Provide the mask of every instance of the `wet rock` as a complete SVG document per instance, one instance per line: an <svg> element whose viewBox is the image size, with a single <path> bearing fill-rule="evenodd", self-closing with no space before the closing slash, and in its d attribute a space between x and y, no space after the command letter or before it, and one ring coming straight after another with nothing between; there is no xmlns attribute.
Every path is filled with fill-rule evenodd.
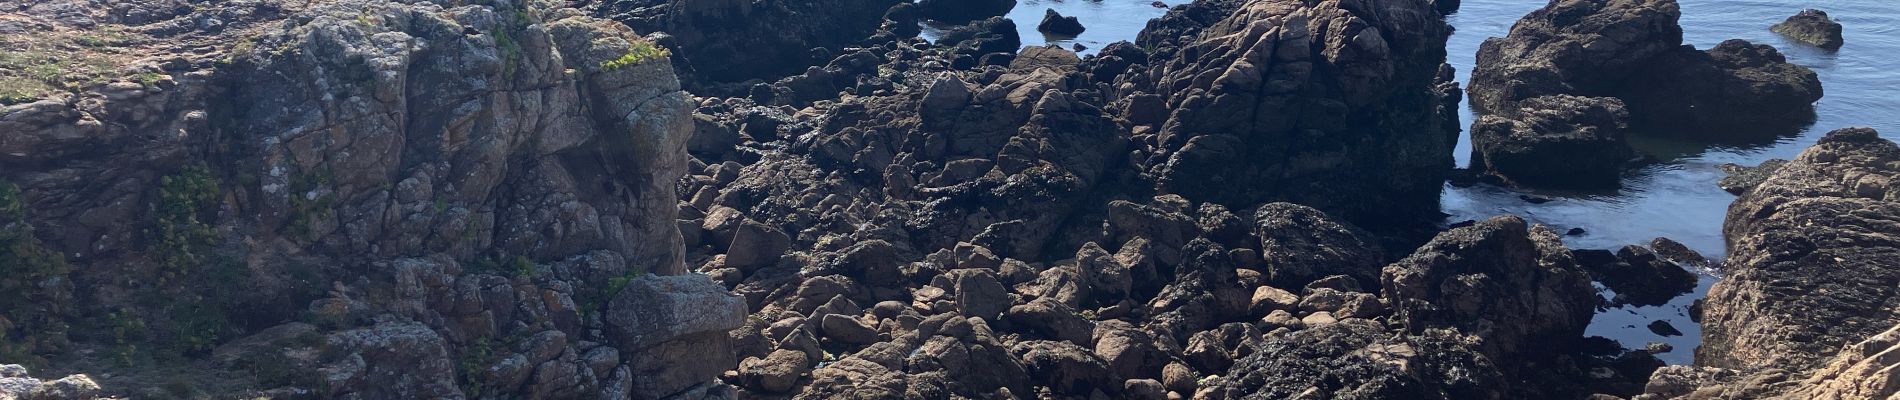
<svg viewBox="0 0 1900 400"><path fill-rule="evenodd" d="M1681 243L1665 237L1659 237L1652 240L1649 247L1658 257L1686 268L1707 270L1713 267L1711 260L1701 254Z"/></svg>
<svg viewBox="0 0 1900 400"><path fill-rule="evenodd" d="M998 16L978 20L965 25L954 27L942 33L937 42L938 45L958 47L960 53L967 54L986 55L1000 52L1012 54L1023 46L1014 21ZM957 0L936 0L945 3L953 3ZM986 62L985 65L996 65ZM1011 2L1015 0L1001 0ZM1009 63L1005 60L1002 64Z"/></svg>
<svg viewBox="0 0 1900 400"><path fill-rule="evenodd" d="M1650 62L1655 72L1632 79L1618 95L1628 105L1634 120L1646 127L1689 129L1691 133L1742 141L1759 142L1762 138L1785 134L1814 119L1813 103L1823 97L1823 87L1816 74L1807 68L1787 62L1785 56L1771 46L1739 40L1727 40L1704 52L1688 51L1671 52Z"/></svg>
<svg viewBox="0 0 1900 400"><path fill-rule="evenodd" d="M1520 184L1541 187L1614 187L1618 184L1622 165L1635 155L1624 139L1629 117L1622 101L1614 98L1553 95L1527 99L1520 102L1514 118L1484 115L1472 128L1473 145L1487 172Z"/></svg>
<svg viewBox="0 0 1900 400"><path fill-rule="evenodd" d="M1781 22L1770 27L1771 31L1784 35L1796 40L1829 49L1838 49L1845 43L1842 34L1842 25L1832 20L1825 11L1814 9L1805 9Z"/></svg>
<svg viewBox="0 0 1900 400"><path fill-rule="evenodd" d="M1613 305L1655 306L1664 304L1675 297L1693 291L1697 283L1697 276L1676 263L1662 258L1648 248L1631 245L1622 248L1613 253L1606 250L1578 250L1572 252L1572 257L1591 275L1592 279L1602 283L1617 294L1612 300Z"/></svg>
<svg viewBox="0 0 1900 400"><path fill-rule="evenodd" d="M1652 322L1646 326L1651 332L1663 337L1678 336L1683 336L1682 332L1666 321L1660 320Z"/></svg>
<svg viewBox="0 0 1900 400"><path fill-rule="evenodd" d="M1849 345L1869 338L1900 322L1896 309L1896 286L1880 282L1900 281L1899 239L1879 228L1900 219L1899 191L1890 182L1900 175L1900 147L1868 128L1849 128L1832 132L1732 203L1723 228L1731 252L1724 268L1727 275L1710 290L1703 311L1703 346L1697 350L1698 365L1746 370L1764 366L1794 371L1806 371Z"/></svg>
<svg viewBox="0 0 1900 400"><path fill-rule="evenodd" d="M1477 349L1495 362L1504 364L1530 357L1555 354L1580 339L1599 302L1584 270L1576 264L1555 233L1541 225L1533 227L1518 217L1504 216L1484 220L1473 226L1446 231L1406 258L1386 267L1382 279L1385 297L1392 307L1395 318L1414 334L1435 328L1450 328L1478 335L1484 339Z"/></svg>
<svg viewBox="0 0 1900 400"><path fill-rule="evenodd" d="M1722 164L1717 166L1727 174L1718 183L1719 187L1732 194L1740 195L1759 185L1788 162L1788 160L1776 159L1769 159L1754 167L1750 167L1729 163Z"/></svg>
<svg viewBox="0 0 1900 400"><path fill-rule="evenodd" d="M1064 16L1052 9L1048 9L1038 26L1038 31L1048 34L1064 36L1075 36L1081 34L1086 28L1074 17L1068 16Z"/></svg>

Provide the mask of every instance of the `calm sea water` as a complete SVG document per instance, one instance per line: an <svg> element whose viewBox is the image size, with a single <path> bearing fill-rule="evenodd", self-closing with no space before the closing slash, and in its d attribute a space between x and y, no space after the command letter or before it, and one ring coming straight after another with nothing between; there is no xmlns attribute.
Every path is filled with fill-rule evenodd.
<svg viewBox="0 0 1900 400"><path fill-rule="evenodd" d="M1735 198L1714 185L1724 175L1716 166L1725 163L1753 165L1772 158L1793 158L1830 130L1853 126L1871 126L1890 139L1900 138L1900 69L1894 64L1900 54L1900 0L1680 0L1686 42L1705 49L1732 37L1775 46L1794 63L1814 69L1823 81L1825 96L1817 105L1817 122L1771 143L1737 146L1675 139L1664 133L1638 135L1631 138L1637 149L1661 162L1624 173L1623 188L1611 194L1537 193L1555 200L1541 205L1521 201L1519 191L1482 185L1467 188L1447 187L1442 205L1453 221L1512 213L1562 229L1584 227L1587 235L1566 238L1572 248L1611 248L1647 242L1658 235L1675 239L1714 259L1726 256L1721 228L1727 207ZM1587 333L1614 338L1631 347L1651 342L1670 343L1676 350L1660 356L1670 363L1691 363L1701 329L1687 317L1687 306L1702 295L1717 278L1706 275L1696 293L1658 307L1628 307L1600 312ZM1542 6L1544 2L1515 0L1465 0L1460 12L1447 18L1458 30L1448 45L1450 61L1467 79L1479 44L1488 37L1505 35L1517 18ZM1843 25L1847 44L1835 52L1784 39L1766 28L1805 8L1821 8ZM1666 338L1651 333L1645 325L1657 319L1668 321L1686 335ZM1469 164L1470 143L1467 135L1454 153L1461 165ZM1473 117L1467 103L1464 123L1469 124Z"/></svg>
<svg viewBox="0 0 1900 400"><path fill-rule="evenodd" d="M1817 105L1817 122L1771 142L1746 145L1709 143L1673 138L1665 133L1636 135L1630 140L1640 151L1659 161L1625 172L1621 190L1605 193L1528 192L1492 186L1446 187L1442 204L1450 222L1510 213L1563 230L1583 227L1587 234L1565 238L1571 248L1607 248L1646 243L1657 236L1673 238L1714 259L1726 256L1720 226L1733 196L1714 186L1723 174L1716 166L1725 163L1753 165L1770 158L1792 158L1831 130L1853 126L1874 127L1891 140L1900 136L1900 42L1900 0L1680 0L1686 42L1705 49L1731 37L1773 45L1794 62L1817 71L1827 94ZM1008 16L1017 22L1026 46L1081 43L1093 50L1117 40L1132 40L1148 20L1165 13L1147 0L1022 0ZM1696 293L1657 307L1628 307L1605 310L1598 315L1588 333L1614 338L1633 348L1655 341L1671 344L1676 350L1660 356L1669 363L1689 363L1701 331L1688 317L1687 306L1702 295L1718 278L1705 272ZM1461 10L1447 19L1458 30L1448 43L1449 61L1458 69L1461 82L1468 78L1479 44L1488 37L1503 36L1517 19L1546 3L1533 0L1465 0ZM1783 39L1766 28L1810 6L1820 8L1845 25L1846 46L1835 52ZM1034 28L1047 8L1078 18L1089 30L1075 38L1047 38ZM1645 327L1653 320L1665 320L1686 334L1678 337L1659 337ZM1465 135L1454 154L1460 166L1469 164L1470 142ZM1537 205L1519 198L1528 193L1553 200ZM1474 120L1467 105L1462 123Z"/></svg>

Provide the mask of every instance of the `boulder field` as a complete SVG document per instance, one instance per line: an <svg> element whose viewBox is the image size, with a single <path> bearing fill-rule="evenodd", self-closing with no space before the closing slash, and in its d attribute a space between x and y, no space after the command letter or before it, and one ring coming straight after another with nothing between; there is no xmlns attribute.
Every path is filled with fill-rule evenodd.
<svg viewBox="0 0 1900 400"><path fill-rule="evenodd" d="M1510 215L1439 228L1438 196L1449 175L1463 93L1444 59L1451 0L1201 0L1172 7L1131 42L1115 42L1086 57L1059 47L1023 47L1007 1L958 2L677 0L561 1L48 1L17 5L0 0L0 50L124 65L120 71L75 61L58 81L0 70L0 80L38 85L0 102L0 399L56 399L193 397L398 399L1401 398L1436 399L1755 397L1872 398L1891 393L1888 352L1895 346L1889 193L1900 148L1864 128L1838 131L1798 158L1724 183L1742 196L1728 215L1729 261L1718 266L1669 239L1612 251L1567 248L1553 229ZM1472 93L1481 153L1522 180L1615 179L1599 172L1629 158L1622 137L1667 107L1769 107L1697 97L1739 86L1810 100L1820 92L1770 48L1730 42L1706 52L1681 47L1673 4L1663 0L1556 1L1486 47ZM1666 367L1647 350L1583 334L1599 307L1659 304L1686 292L1704 267L1728 271L1701 309L1705 337L1695 365ZM1634 79L1680 80L1685 96L1618 90ZM1627 44L1608 56L1569 44L1604 40ZM945 28L933 41L918 36L924 20Z"/></svg>

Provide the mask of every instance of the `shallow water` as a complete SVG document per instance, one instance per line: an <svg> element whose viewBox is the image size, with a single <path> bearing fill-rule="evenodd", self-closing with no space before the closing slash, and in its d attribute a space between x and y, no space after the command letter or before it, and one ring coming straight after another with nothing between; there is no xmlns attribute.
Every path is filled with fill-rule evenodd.
<svg viewBox="0 0 1900 400"><path fill-rule="evenodd" d="M1133 41L1137 34L1144 28L1147 21L1165 14L1166 8L1153 7L1154 0L1018 0L1017 4L1006 16L1016 24L1018 32L1024 46L1058 45L1068 49L1075 44L1085 45L1082 55L1093 54L1108 44L1117 41ZM1076 17L1086 30L1075 37L1042 34L1036 27L1050 8L1063 15ZM928 39L935 40L943 28L925 23L923 36ZM1165 4L1172 5L1186 0L1165 0Z"/></svg>
<svg viewBox="0 0 1900 400"><path fill-rule="evenodd" d="M1664 134L1635 135L1629 139L1638 150L1659 161L1624 172L1621 190L1601 193L1534 192L1553 201L1535 205L1519 198L1527 192L1485 185L1460 188L1447 185L1442 204L1448 223L1509 213L1564 230L1583 227L1587 234L1564 238L1570 247L1612 249L1629 244L1644 244L1656 237L1670 237L1716 260L1726 256L1720 227L1733 197L1714 185L1724 175L1716 166L1725 163L1753 165L1772 158L1792 158L1831 130L1853 126L1873 127L1890 139L1900 138L1900 46L1900 0L1680 0L1686 42L1704 50L1732 37L1773 45L1793 62L1817 71L1826 95L1817 105L1815 124L1770 142L1751 145L1720 144L1681 139ZM1017 22L1026 46L1082 43L1094 50L1117 40L1132 40L1149 19L1165 13L1145 0L1022 0L1008 16ZM1656 307L1628 307L1601 311L1587 333L1613 338L1635 349L1651 341L1671 344L1676 349L1659 357L1673 364L1690 363L1700 336L1699 326L1688 319L1687 306L1704 294L1717 278L1701 270L1704 275L1695 293ZM1467 81L1479 44L1488 37L1505 35L1516 20L1546 3L1532 0L1464 0L1461 10L1447 19L1457 30L1448 43L1449 62L1458 69L1461 83ZM1788 40L1766 29L1808 6L1821 8L1845 26L1846 45L1835 52ZM1046 38L1034 29L1048 7L1078 18L1089 29L1077 39ZM1650 332L1645 325L1659 319L1668 321L1685 335L1665 338ZM1454 155L1460 166L1469 165L1470 139L1463 135ZM1466 101L1461 122L1467 125L1474 119Z"/></svg>

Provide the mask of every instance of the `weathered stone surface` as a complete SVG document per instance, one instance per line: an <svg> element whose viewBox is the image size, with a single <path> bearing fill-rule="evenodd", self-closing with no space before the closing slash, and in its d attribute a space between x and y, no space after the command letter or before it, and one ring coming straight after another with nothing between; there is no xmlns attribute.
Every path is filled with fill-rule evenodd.
<svg viewBox="0 0 1900 400"><path fill-rule="evenodd" d="M1810 369L1848 345L1869 338L1900 321L1894 311L1900 272L1900 241L1889 228L1900 215L1896 186L1888 183L1900 175L1900 148L1868 128L1853 128L1834 131L1731 204L1724 228L1730 255L1725 267L1727 276L1710 291L1703 313L1704 342L1697 352L1698 365L1739 369L1774 367L1797 371Z"/></svg>
<svg viewBox="0 0 1900 400"><path fill-rule="evenodd" d="M1613 252L1605 250L1577 250L1572 252L1573 259L1593 278L1617 294L1611 301L1611 305L1659 306L1678 296L1694 291L1698 280L1697 275L1675 262L1664 259L1650 249L1630 244Z"/></svg>
<svg viewBox="0 0 1900 400"><path fill-rule="evenodd" d="M1520 184L1542 187L1614 187L1619 183L1622 165L1636 155L1624 139L1630 118L1621 100L1605 97L1582 97L1566 95L1551 95L1527 99L1518 103L1514 118L1487 115L1480 118L1472 127L1472 143L1487 172Z"/></svg>
<svg viewBox="0 0 1900 400"><path fill-rule="evenodd" d="M1261 253L1272 287L1302 288L1314 280L1333 275L1345 275L1361 281L1376 282L1383 264L1383 253L1376 239L1369 234L1349 224L1337 221L1317 209L1290 203L1270 203L1260 207L1254 216L1253 234L1259 238Z"/></svg>
<svg viewBox="0 0 1900 400"><path fill-rule="evenodd" d="M1376 323L1364 320L1351 320L1307 329L1281 336L1270 337L1255 347L1252 354L1240 360L1221 377L1212 379L1195 394L1196 398L1225 399L1256 398L1298 398L1305 396L1336 398L1498 399L1516 397L1508 389L1505 379L1485 357L1456 338L1433 333L1422 336L1391 337Z"/></svg>
<svg viewBox="0 0 1900 400"><path fill-rule="evenodd" d="M1554 232L1540 225L1533 227L1520 218L1507 216L1488 219L1471 226L1445 231L1410 256L1385 268L1382 279L1385 297L1392 306L1395 318L1416 334L1434 328L1451 328L1477 336L1482 341L1475 347L1495 362L1503 363L1522 358L1553 355L1580 339L1599 302L1586 273L1577 265Z"/></svg>
<svg viewBox="0 0 1900 400"><path fill-rule="evenodd" d="M1198 201L1211 201L1237 208L1278 200L1312 205L1352 221L1386 221L1436 206L1441 182L1449 172L1452 138L1442 129L1435 83L1449 29L1431 6L1423 1L1393 1L1366 8L1349 1L1290 2L1277 0L1253 0L1238 5L1231 15L1220 13L1230 2L1200 2L1156 21L1138 43L1150 45L1162 28L1194 38L1175 47L1155 46L1157 53L1176 54L1139 75L1122 77L1137 85L1121 94L1160 93L1173 111L1151 140L1155 149L1141 154L1137 165L1157 178L1160 190Z"/></svg>
<svg viewBox="0 0 1900 400"><path fill-rule="evenodd" d="M1805 9L1779 23L1771 26L1771 31L1787 36L1793 39L1827 49L1838 49L1845 43L1842 34L1843 28L1841 24L1832 20L1826 12L1815 9Z"/></svg>
<svg viewBox="0 0 1900 400"><path fill-rule="evenodd" d="M1731 39L1705 52L1682 46L1680 11L1675 0L1590 0L1554 2L1523 17L1506 37L1489 39L1481 46L1469 89L1473 108L1481 114L1516 119L1525 100L1556 94L1596 97L1615 97L1626 103L1634 125L1681 131L1689 134L1747 140L1781 134L1813 117L1812 103L1822 97L1821 85L1811 70L1789 63L1771 47Z"/></svg>

